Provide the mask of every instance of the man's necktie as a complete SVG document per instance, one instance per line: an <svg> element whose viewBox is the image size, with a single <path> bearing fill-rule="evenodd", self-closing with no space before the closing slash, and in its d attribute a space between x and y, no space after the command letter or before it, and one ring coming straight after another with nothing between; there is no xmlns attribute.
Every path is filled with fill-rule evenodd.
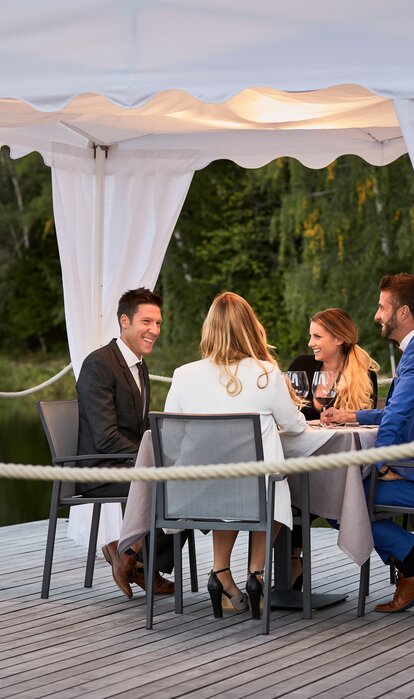
<svg viewBox="0 0 414 699"><path fill-rule="evenodd" d="M138 372L140 383L140 390L141 394L143 411L143 415L145 414L146 398L146 388L144 372L142 362L138 362L137 365Z"/></svg>

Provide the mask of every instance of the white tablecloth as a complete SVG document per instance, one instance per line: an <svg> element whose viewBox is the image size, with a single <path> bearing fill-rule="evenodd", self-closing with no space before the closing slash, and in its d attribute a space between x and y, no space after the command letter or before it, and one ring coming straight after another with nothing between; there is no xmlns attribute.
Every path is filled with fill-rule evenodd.
<svg viewBox="0 0 414 699"><path fill-rule="evenodd" d="M312 472L309 478L310 500L310 511L317 515L338 521L340 525L337 545L359 566L369 557L373 549L373 541L370 521L366 504L360 466L352 466L344 468ZM288 435L282 436L282 443L286 457L300 456L306 452L315 455L344 452L374 447L377 430L360 427L353 428L319 429L310 427L294 442ZM300 493L299 476L289 476L289 483L291 491L292 504L300 508ZM329 436L321 446L318 436L320 431Z"/></svg>

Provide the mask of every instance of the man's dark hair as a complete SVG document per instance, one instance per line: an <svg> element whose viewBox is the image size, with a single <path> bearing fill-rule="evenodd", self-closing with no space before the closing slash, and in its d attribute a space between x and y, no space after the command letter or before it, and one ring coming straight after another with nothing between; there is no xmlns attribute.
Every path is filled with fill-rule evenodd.
<svg viewBox="0 0 414 699"><path fill-rule="evenodd" d="M138 308L137 306L146 304L151 305L155 305L161 309L162 305L162 300L159 295L141 286L140 288L127 291L123 294L119 300L117 314L119 325L121 316L125 314L128 318L131 321Z"/></svg>
<svg viewBox="0 0 414 699"><path fill-rule="evenodd" d="M407 273L400 273L395 275L389 275L383 276L380 282L380 291L389 291L392 295L392 304L395 310L404 305L408 306L413 317L414 317L414 275Z"/></svg>

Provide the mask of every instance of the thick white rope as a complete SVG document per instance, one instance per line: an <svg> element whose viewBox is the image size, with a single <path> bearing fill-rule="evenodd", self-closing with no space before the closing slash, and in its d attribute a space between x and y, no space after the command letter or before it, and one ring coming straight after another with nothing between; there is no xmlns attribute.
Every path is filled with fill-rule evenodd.
<svg viewBox="0 0 414 699"><path fill-rule="evenodd" d="M0 392L0 397L7 398L19 397L29 395L36 392L40 391L53 383L58 380L62 377L72 369L72 364L70 363L63 369L54 376L42 383L33 387L19 391L13 392Z"/></svg>
<svg viewBox="0 0 414 699"><path fill-rule="evenodd" d="M72 364L70 363L63 369L54 376L42 383L33 387L19 391L13 392L0 392L0 397L6 398L10 398L29 395L42 390L62 377L72 369ZM167 383L171 383L173 378L160 375L149 374L149 378L152 380ZM392 378L380 378L378 381L378 385L385 385L391 383Z"/></svg>
<svg viewBox="0 0 414 699"><path fill-rule="evenodd" d="M268 462L253 462L230 464L220 464L200 466L178 466L163 468L144 468L140 469L99 467L100 468L74 467L58 467L0 463L0 477L27 480L91 482L165 481L174 480L200 480L264 475L269 474L290 474L369 464L375 462L414 458L414 441L405 444L319 456L292 458L274 463Z"/></svg>
<svg viewBox="0 0 414 699"><path fill-rule="evenodd" d="M37 392L42 390L53 383L61 378L73 368L71 363L55 375L49 379L42 383L30 388L19 391L11 392L0 392L0 397L6 398L10 398L19 397L30 395ZM163 376L149 374L149 379L162 382L171 383L173 378Z"/></svg>
<svg viewBox="0 0 414 699"><path fill-rule="evenodd" d="M172 383L172 378L164 376L158 375L149 374L149 378L152 380L157 381L168 383Z"/></svg>

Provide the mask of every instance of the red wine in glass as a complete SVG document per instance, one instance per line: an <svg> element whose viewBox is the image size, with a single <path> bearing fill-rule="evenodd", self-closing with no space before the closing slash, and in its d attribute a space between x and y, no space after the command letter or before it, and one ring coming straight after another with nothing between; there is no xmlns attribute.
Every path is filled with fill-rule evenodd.
<svg viewBox="0 0 414 699"><path fill-rule="evenodd" d="M322 406L322 411L334 403L336 396L336 389L335 376L332 371L319 371L314 373L312 384L312 391L315 401Z"/></svg>

